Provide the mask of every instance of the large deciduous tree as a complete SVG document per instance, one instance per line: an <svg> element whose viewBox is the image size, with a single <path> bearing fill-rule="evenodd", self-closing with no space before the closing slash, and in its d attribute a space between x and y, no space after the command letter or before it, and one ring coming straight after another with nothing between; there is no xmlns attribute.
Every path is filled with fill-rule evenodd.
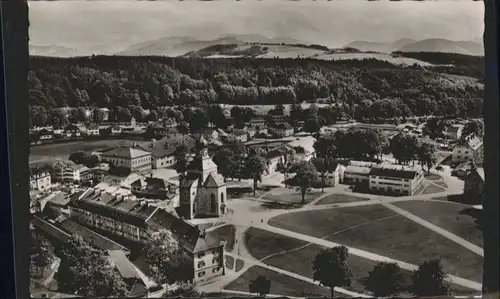
<svg viewBox="0 0 500 299"><path fill-rule="evenodd" d="M120 275L109 263L103 252L93 247L82 239L80 236L75 235L66 242L63 248L56 253L62 260L54 278L58 281L58 287L61 292L71 294L75 294L86 297L119 297L124 296L127 292L127 286Z"/></svg>
<svg viewBox="0 0 500 299"><path fill-rule="evenodd" d="M405 282L404 277L400 268L396 263L378 262L373 268L368 275L364 280L365 287L368 291L372 292L374 296L379 297L386 297L398 295L398 294L405 289Z"/></svg>
<svg viewBox="0 0 500 299"><path fill-rule="evenodd" d="M446 274L443 269L440 259L434 259L432 260L426 261L419 265L418 269L415 271L413 273L411 281L410 289L412 293L420 297L439 296L444 296L449 294L449 285L445 282Z"/></svg>
<svg viewBox="0 0 500 299"><path fill-rule="evenodd" d="M248 156L246 160L245 167L246 173L253 181L253 185L254 197L256 192L257 187L257 183L261 181L262 179L262 175L264 172L266 168L266 162L265 158L257 153L252 151Z"/></svg>
<svg viewBox="0 0 500 299"><path fill-rule="evenodd" d="M305 204L305 197L307 192L311 187L312 185L318 178L316 169L312 163L308 161L302 161L291 167L296 170L294 172L296 173L293 179L294 184L298 187L301 193L301 204Z"/></svg>
<svg viewBox="0 0 500 299"><path fill-rule="evenodd" d="M249 286L249 293L252 294L257 294L261 296L265 296L270 293L271 283L271 281L264 276L258 275L255 279L250 281Z"/></svg>
<svg viewBox="0 0 500 299"><path fill-rule="evenodd" d="M156 282L161 284L166 283L170 283L181 282L186 283L192 281L193 277L192 263L191 258L187 255L173 235L171 231L165 230L161 230L152 234L151 240L144 249L148 266L148 273Z"/></svg>
<svg viewBox="0 0 500 299"><path fill-rule="evenodd" d="M339 287L350 286L352 278L352 274L348 266L348 249L342 245L328 249L323 249L317 254L313 262L313 277L314 281L317 281L322 285L330 288L331 298L333 298L335 287Z"/></svg>

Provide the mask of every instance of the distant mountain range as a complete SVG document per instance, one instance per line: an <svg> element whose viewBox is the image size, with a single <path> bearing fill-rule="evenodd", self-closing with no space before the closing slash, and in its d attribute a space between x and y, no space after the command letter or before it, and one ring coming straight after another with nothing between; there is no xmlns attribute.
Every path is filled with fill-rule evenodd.
<svg viewBox="0 0 500 299"><path fill-rule="evenodd" d="M289 44L304 43L301 41L290 38L269 38L258 35L228 35L210 40L200 40L189 37L167 37L156 40L149 41L133 45L126 49L116 54L119 55L157 55L178 56L183 55L189 52L197 51L215 45L226 45L231 44L242 45L246 43L254 43L258 42L263 43L282 43Z"/></svg>
<svg viewBox="0 0 500 299"><path fill-rule="evenodd" d="M484 56L484 49L481 37L470 41L456 41L440 38L433 38L431 39L418 40L406 39L402 39L392 42L382 43L384 42L354 41L344 46L347 47L354 48L363 51L371 51L388 53L396 51L409 52L435 52L454 53L467 55Z"/></svg>
<svg viewBox="0 0 500 299"><path fill-rule="evenodd" d="M296 44L309 45L312 43L286 37L280 37L270 38L259 35L226 35L213 39L202 40L185 36L180 36L166 37L154 40L147 41L132 45L125 49L119 52L110 52L104 47L97 47L85 51L67 47L54 45L30 45L30 54L42 56L56 56L61 57L82 56L94 54L111 55L139 56L143 55L180 56L195 52L218 45L235 45L242 46L248 43L298 45ZM484 48L482 42L482 38L478 38L470 41L455 41L439 38L416 40L405 38L392 42L353 41L344 46L344 48L353 48L363 52L371 52L390 53L395 51L410 52L437 52L454 53L467 55L484 56Z"/></svg>

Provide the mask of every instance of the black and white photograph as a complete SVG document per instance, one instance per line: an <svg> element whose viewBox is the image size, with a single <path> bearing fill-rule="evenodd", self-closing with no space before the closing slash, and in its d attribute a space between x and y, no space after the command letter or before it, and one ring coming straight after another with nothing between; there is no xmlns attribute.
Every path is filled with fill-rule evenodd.
<svg viewBox="0 0 500 299"><path fill-rule="evenodd" d="M363 0L305 1L114 1L29 1L29 177L29 257L30 292L33 298L91 298L238 297L341 298L481 296L483 288L483 196L485 191L484 146L485 48L483 44L485 5L482 1L367 1Z"/></svg>

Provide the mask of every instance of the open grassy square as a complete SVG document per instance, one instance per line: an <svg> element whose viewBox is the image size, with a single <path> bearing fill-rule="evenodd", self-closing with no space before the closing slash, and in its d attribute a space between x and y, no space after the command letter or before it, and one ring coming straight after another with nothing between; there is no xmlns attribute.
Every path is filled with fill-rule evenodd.
<svg viewBox="0 0 500 299"><path fill-rule="evenodd" d="M290 213L272 218L269 222L270 225L296 232L320 238L328 236L359 225L368 224L375 221L396 215L394 212L380 205L368 205L366 206L324 209L326 210L305 211Z"/></svg>
<svg viewBox="0 0 500 299"><path fill-rule="evenodd" d="M424 189L422 190L421 194L430 194L437 193L445 191L445 188L432 183L428 182Z"/></svg>
<svg viewBox="0 0 500 299"><path fill-rule="evenodd" d="M329 296L329 290L326 288L308 283L258 266L253 266L244 273L225 287L225 289L229 290L247 292L249 291L249 286L250 282L260 275L264 276L270 280L271 280L270 294L301 297L318 297Z"/></svg>
<svg viewBox="0 0 500 299"><path fill-rule="evenodd" d="M300 212L278 216L270 220L271 225L296 232L326 239L334 242L361 249L392 258L417 265L426 260L436 258L442 258L444 269L447 273L478 282L482 281L482 270L483 258L440 235L422 226L379 205L364 206Z"/></svg>
<svg viewBox="0 0 500 299"><path fill-rule="evenodd" d="M235 240L235 236L236 228L232 225L224 225L208 232L207 233L207 234L216 239L220 241L226 241L226 248L225 246L226 251L232 251L234 247Z"/></svg>
<svg viewBox="0 0 500 299"><path fill-rule="evenodd" d="M284 270L299 274L312 279L313 275L312 263L316 255L323 247L315 244L310 244L300 240L287 237L260 229L247 230L247 238L253 240L247 246L251 254L258 259L267 264ZM363 278L367 276L377 262L354 255L349 255L348 265L353 275L352 284L347 289L358 292L364 293L365 289L363 283ZM457 285L451 285L454 294L471 294L473 291ZM402 270L407 282L410 282L411 272ZM280 246L283 242L287 246ZM275 243L274 240L281 240ZM263 244L267 244L263 249Z"/></svg>
<svg viewBox="0 0 500 299"><path fill-rule="evenodd" d="M353 228L328 237L327 240L350 246L417 265L429 259L441 258L442 260L444 271L452 275L472 280L478 282L482 282L482 273L483 257L476 254L446 238L402 216L399 215L391 218L373 222L368 225L364 225Z"/></svg>
<svg viewBox="0 0 500 299"><path fill-rule="evenodd" d="M319 200L316 204L317 205L337 204L340 203L355 202L360 201L369 200L368 198L349 195L347 194L331 194Z"/></svg>
<svg viewBox="0 0 500 299"><path fill-rule="evenodd" d="M470 206L451 202L439 201L408 201L404 202L393 203L394 205L407 211L462 238L478 246L483 247L483 237L481 229L476 222L476 218L471 215L472 210Z"/></svg>
<svg viewBox="0 0 500 299"><path fill-rule="evenodd" d="M272 190L268 193L262 197L263 199L277 202L295 204L300 204L302 200L302 196L301 195L300 190L298 190L294 187L290 188L277 188ZM312 201L323 194L325 194L319 191L311 191L306 194L305 199L305 203L308 203Z"/></svg>
<svg viewBox="0 0 500 299"><path fill-rule="evenodd" d="M245 244L254 258L260 260L277 253L291 250L301 246L307 245L308 243L303 241L294 239L267 231L252 227L245 232Z"/></svg>

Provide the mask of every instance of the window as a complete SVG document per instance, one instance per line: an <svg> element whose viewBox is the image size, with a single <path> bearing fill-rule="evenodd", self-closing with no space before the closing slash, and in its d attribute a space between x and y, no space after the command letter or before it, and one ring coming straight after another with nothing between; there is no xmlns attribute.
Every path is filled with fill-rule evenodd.
<svg viewBox="0 0 500 299"><path fill-rule="evenodd" d="M218 257L214 257L212 260L212 263L215 264L219 262L219 258Z"/></svg>
<svg viewBox="0 0 500 299"><path fill-rule="evenodd" d="M199 252L197 256L199 257L197 258L202 258L206 255L205 254L204 252L200 252L200 254Z"/></svg>
<svg viewBox="0 0 500 299"><path fill-rule="evenodd" d="M198 277L202 277L205 276L205 271L201 271L203 272L198 273Z"/></svg>
<svg viewBox="0 0 500 299"><path fill-rule="evenodd" d="M221 192L221 202L224 203L224 194L225 193Z"/></svg>
<svg viewBox="0 0 500 299"><path fill-rule="evenodd" d="M198 261L198 268L201 268L205 266L205 262L204 261L200 261L199 263Z"/></svg>

